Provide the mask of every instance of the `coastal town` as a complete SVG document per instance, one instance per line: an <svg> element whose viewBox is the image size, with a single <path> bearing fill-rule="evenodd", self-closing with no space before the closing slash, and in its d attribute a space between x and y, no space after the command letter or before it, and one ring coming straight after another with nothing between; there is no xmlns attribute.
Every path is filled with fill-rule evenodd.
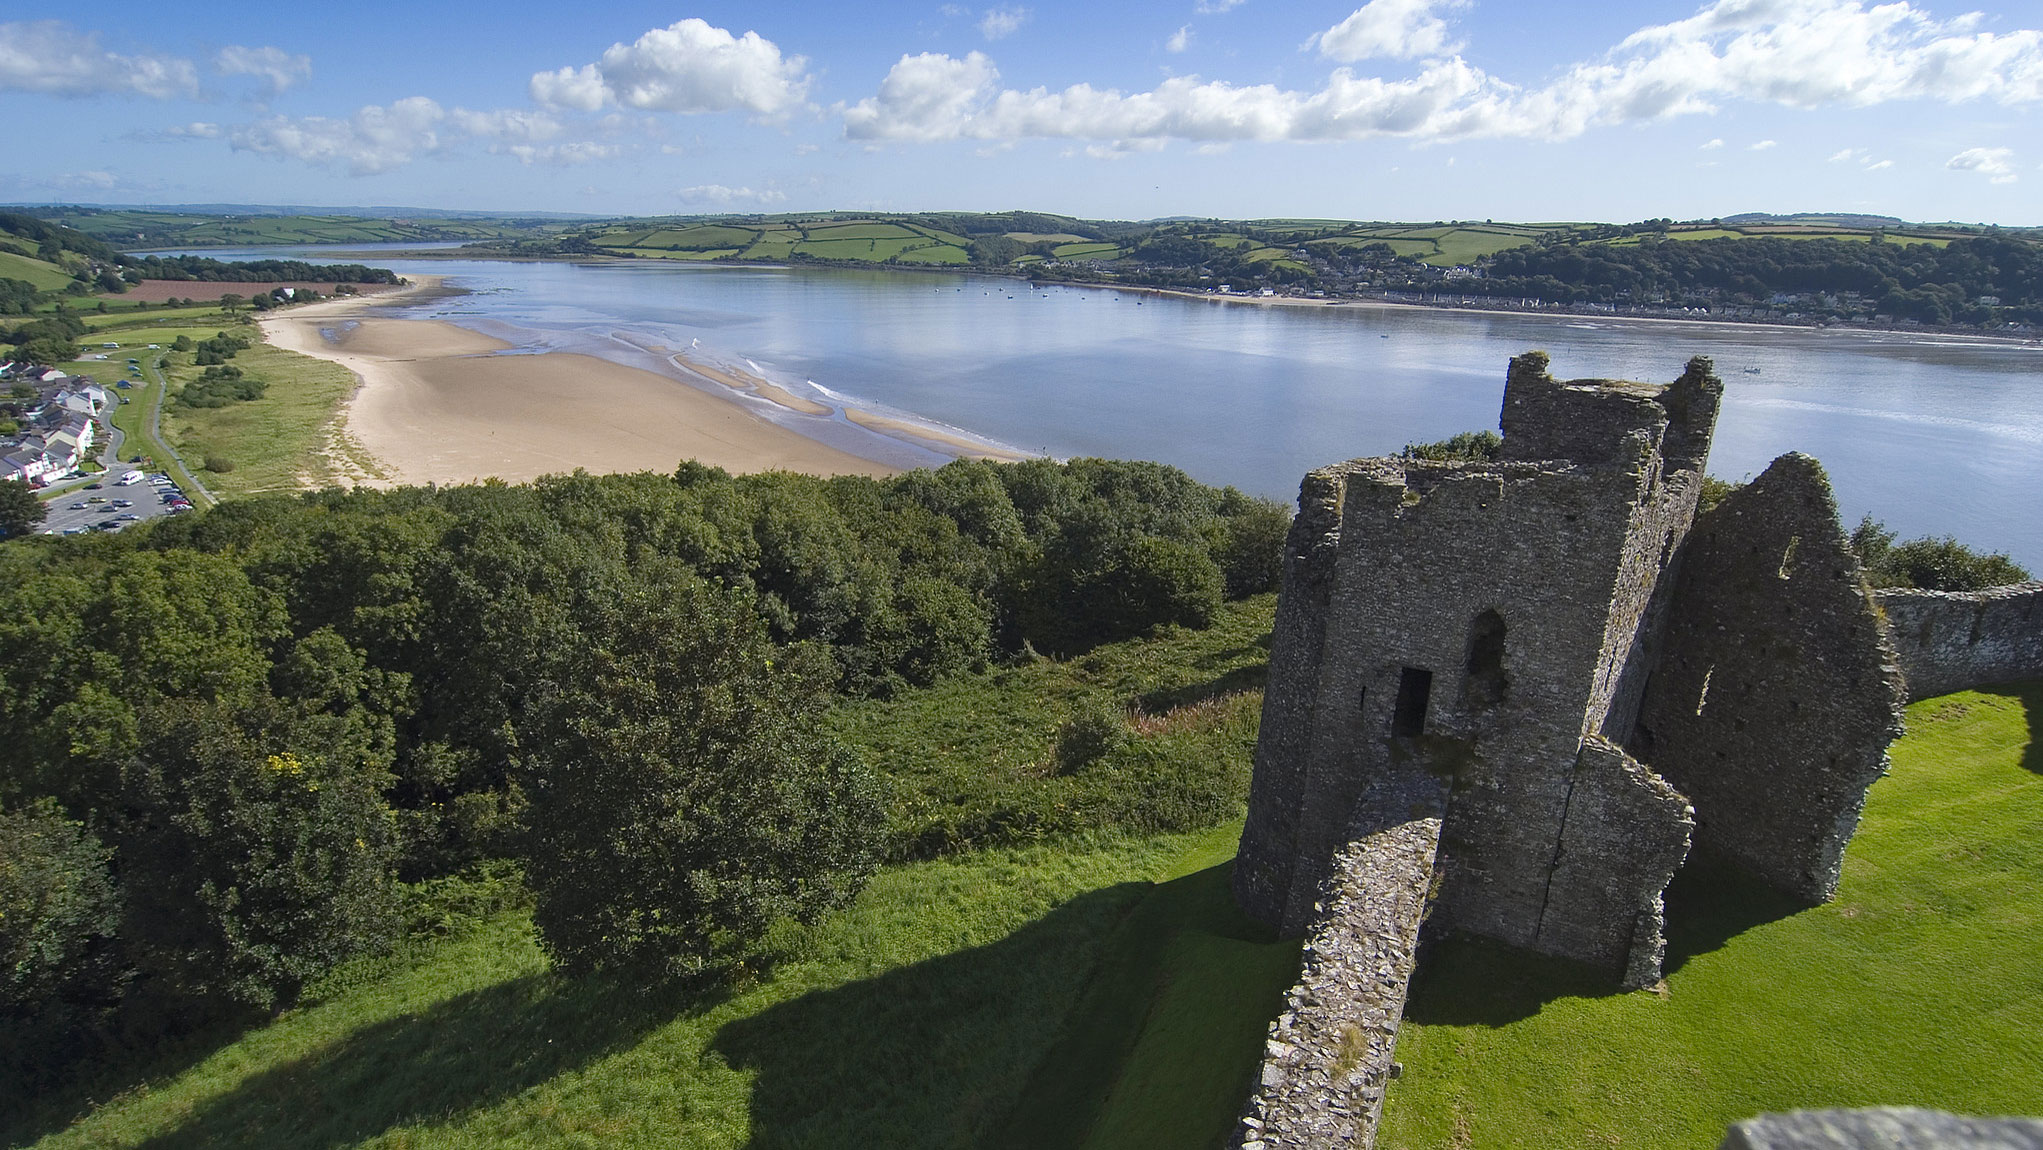
<svg viewBox="0 0 2043 1150"><path fill-rule="evenodd" d="M131 387L125 378L110 388L93 379L38 365L0 362L0 385L7 389L0 408L0 481L23 482L48 499L44 535L75 535L92 531L115 532L150 518L189 511L194 505L167 473L149 474L134 468L119 470L120 433L111 426L111 409L129 400L118 393ZM143 495L101 494L109 485L117 489L134 488ZM65 492L88 493L78 500L63 502ZM139 377L139 365L130 368Z"/></svg>

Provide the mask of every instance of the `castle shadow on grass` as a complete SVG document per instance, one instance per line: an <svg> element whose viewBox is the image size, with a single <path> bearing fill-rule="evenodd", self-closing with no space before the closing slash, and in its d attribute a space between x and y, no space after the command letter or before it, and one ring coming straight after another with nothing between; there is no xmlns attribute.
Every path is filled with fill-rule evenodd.
<svg viewBox="0 0 2043 1150"><path fill-rule="evenodd" d="M314 1053L247 1079L233 1090L196 1108L178 1127L143 1144L146 1150L207 1147L314 1148L353 1145L392 1129L419 1123L439 1124L487 1108L550 1079L628 1047L677 1013L709 1008L718 999L680 988L646 994L595 979L579 981L532 973L450 998L422 1011L371 1024Z"/></svg>

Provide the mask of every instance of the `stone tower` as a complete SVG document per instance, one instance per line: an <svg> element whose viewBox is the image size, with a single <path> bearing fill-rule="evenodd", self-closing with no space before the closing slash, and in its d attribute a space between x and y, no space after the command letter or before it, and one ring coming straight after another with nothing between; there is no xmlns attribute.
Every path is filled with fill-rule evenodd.
<svg viewBox="0 0 2043 1150"><path fill-rule="evenodd" d="M1864 797L1899 729L1902 678L1818 464L1790 454L1699 518L1696 514L1723 385L1700 357L1672 384L1553 380L1541 352L1511 360L1494 461L1355 460L1308 474L1289 539L1247 819L1233 876L1243 910L1288 935L1308 935L1301 977L1272 1028L1262 1073L1235 1143L1249 1149L1372 1143L1421 930L1467 933L1599 966L1628 988L1658 980L1664 954L1663 890L1695 844L1812 903L1831 897Z"/></svg>

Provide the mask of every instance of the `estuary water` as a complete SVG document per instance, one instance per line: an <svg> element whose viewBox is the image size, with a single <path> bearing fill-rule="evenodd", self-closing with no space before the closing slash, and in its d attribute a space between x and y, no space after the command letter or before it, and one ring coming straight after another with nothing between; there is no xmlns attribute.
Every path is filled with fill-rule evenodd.
<svg viewBox="0 0 2043 1150"><path fill-rule="evenodd" d="M1803 451L1823 461L1848 525L1870 513L1906 537L1951 534L2043 572L2043 348L1938 336L1536 316L1373 306L1258 306L958 274L709 265L653 260L578 263L372 259L407 274L442 274L469 293L416 305L399 314L456 321L535 349L571 347L641 363L643 344L744 367L809 397L964 430L999 444L1060 457L1093 455L1166 461L1203 480L1289 501L1310 468L1496 424L1508 357L1532 348L1549 352L1556 377L1672 380L1692 355L1712 356L1727 391L1709 469L1725 479L1750 478L1782 452ZM331 250L304 249L305 258L337 258Z"/></svg>

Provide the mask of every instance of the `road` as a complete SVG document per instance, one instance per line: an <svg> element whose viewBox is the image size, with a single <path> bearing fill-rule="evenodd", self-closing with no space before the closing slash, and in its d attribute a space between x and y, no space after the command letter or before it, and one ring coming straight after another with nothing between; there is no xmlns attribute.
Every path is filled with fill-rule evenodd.
<svg viewBox="0 0 2043 1150"><path fill-rule="evenodd" d="M143 364L144 369L155 385L148 418L146 442L154 449L161 448L159 460L168 472L195 496L195 501L204 506L217 504L220 500L205 487L196 474L162 436L160 428L161 407L168 394L168 383L152 358Z"/></svg>

